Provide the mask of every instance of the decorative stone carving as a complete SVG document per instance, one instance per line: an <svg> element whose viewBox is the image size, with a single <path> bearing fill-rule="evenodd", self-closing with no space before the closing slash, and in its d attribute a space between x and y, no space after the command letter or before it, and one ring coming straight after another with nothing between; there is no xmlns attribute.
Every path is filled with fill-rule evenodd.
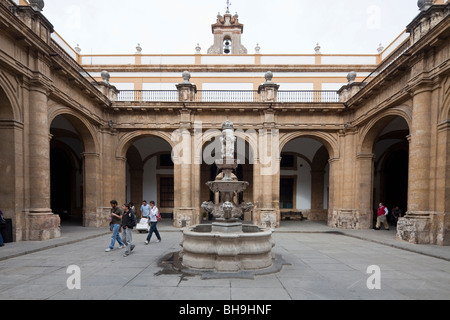
<svg viewBox="0 0 450 320"><path fill-rule="evenodd" d="M109 84L110 76L109 72L104 70L104 71L101 72L101 75L103 82Z"/></svg>
<svg viewBox="0 0 450 320"><path fill-rule="evenodd" d="M142 48L138 42L138 45L136 47L136 54L142 54Z"/></svg>
<svg viewBox="0 0 450 320"><path fill-rule="evenodd" d="M191 83L190 81L191 75L189 71L185 71L182 73L183 81L176 85L176 87L178 91L179 97L179 101L193 101L196 93L197 89L196 85Z"/></svg>
<svg viewBox="0 0 450 320"><path fill-rule="evenodd" d="M29 0L30 5L34 10L38 11L42 11L45 5L43 0Z"/></svg>
<svg viewBox="0 0 450 320"><path fill-rule="evenodd" d="M332 220L330 225L333 227L337 228L348 229L359 229L360 220L359 213L357 210L348 210L342 209L340 210L334 210L331 218Z"/></svg>
<svg viewBox="0 0 450 320"><path fill-rule="evenodd" d="M191 75L189 71L184 71L182 74L183 82L191 83L189 82L191 81L189 81L191 77Z"/></svg>
<svg viewBox="0 0 450 320"><path fill-rule="evenodd" d="M271 71L267 71L265 75L266 82L260 85L258 89L258 93L262 102L276 102L277 100L277 96L278 90L280 86L273 82L272 81L273 77L273 73Z"/></svg>
<svg viewBox="0 0 450 320"><path fill-rule="evenodd" d="M234 127L232 122L228 120L223 123L222 128L222 136L220 139L222 148L221 153L222 151L222 158L225 159L233 159L234 157L234 145L236 141L236 137L234 135Z"/></svg>
<svg viewBox="0 0 450 320"><path fill-rule="evenodd" d="M320 50L321 48L319 44L320 43L317 43L315 49L314 47L315 53L316 54L321 54Z"/></svg>
<svg viewBox="0 0 450 320"><path fill-rule="evenodd" d="M347 77L348 81L349 84L353 83L355 81L357 74L355 71L350 71L352 72L348 73Z"/></svg>
<svg viewBox="0 0 450 320"><path fill-rule="evenodd" d="M421 11L425 11L427 10L432 6L434 1L432 0L418 0L417 4L419 8Z"/></svg>
<svg viewBox="0 0 450 320"><path fill-rule="evenodd" d="M378 49L377 47L377 52L380 53L384 50L384 48L380 42Z"/></svg>
<svg viewBox="0 0 450 320"><path fill-rule="evenodd" d="M260 53L261 46L260 48L259 44L258 42L255 48L255 54L260 54L261 52Z"/></svg>

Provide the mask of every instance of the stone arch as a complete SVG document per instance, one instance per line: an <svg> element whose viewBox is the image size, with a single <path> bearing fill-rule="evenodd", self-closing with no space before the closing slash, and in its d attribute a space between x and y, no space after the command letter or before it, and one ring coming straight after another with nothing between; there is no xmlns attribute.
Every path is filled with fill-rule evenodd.
<svg viewBox="0 0 450 320"><path fill-rule="evenodd" d="M22 117L22 114L19 101L19 93L15 90L13 85L3 72L0 72L0 104L3 104L4 100L9 106L8 110L1 108L0 111L0 119L8 118L8 119L17 121L21 121Z"/></svg>
<svg viewBox="0 0 450 320"><path fill-rule="evenodd" d="M288 133L284 135L280 138L280 145L279 150L281 152L286 144L291 141L297 138L309 138L314 139L320 142L324 145L328 152L330 158L339 158L339 151L337 139L330 134L321 132L307 132L303 131L301 132L294 132Z"/></svg>
<svg viewBox="0 0 450 320"><path fill-rule="evenodd" d="M49 132L52 124L56 117L62 116L68 120L74 127L80 135L84 148L85 153L99 153L99 144L96 132L92 125L89 121L72 110L68 108L59 108L49 114Z"/></svg>
<svg viewBox="0 0 450 320"><path fill-rule="evenodd" d="M356 191L359 205L360 219L360 225L364 228L371 228L376 218L374 214L374 209L379 201L385 201L383 187L385 183L381 176L377 174L377 168L373 165L377 162L377 157L383 156L384 150L380 153L376 153L376 145L379 138L385 127L391 123L394 119L399 118L405 122L410 133L412 121L412 109L407 105L403 105L387 110L373 117L361 128L358 142L356 147L357 159L356 165L358 171L359 187ZM401 188L407 187L404 183Z"/></svg>
<svg viewBox="0 0 450 320"><path fill-rule="evenodd" d="M385 112L378 115L370 120L362 129L360 135L361 139L357 148L357 152L361 154L368 154L372 153L373 146L375 141L379 134L388 123L392 121L395 117L399 117L403 118L406 122L410 131L411 127L412 121L412 109L408 106L402 106L390 109Z"/></svg>
<svg viewBox="0 0 450 320"><path fill-rule="evenodd" d="M147 131L140 130L136 131L124 134L125 135L121 136L116 150L116 158L126 158L127 151L132 144L136 141L142 138L150 136L158 137L162 139L170 145L173 150L176 145L172 139L171 134L164 132L151 130Z"/></svg>
<svg viewBox="0 0 450 320"><path fill-rule="evenodd" d="M83 226L88 227L99 227L104 223L102 217L99 216L97 210L100 198L99 193L101 189L100 168L100 156L101 152L97 132L93 124L87 119L77 113L72 109L55 104L50 105L50 112L48 116L49 133L55 120L60 116L70 123L78 135L77 139L81 145L77 152L81 165L80 170L72 166L76 173L74 179L68 179L71 185L67 188L76 188L70 200L70 206L71 211L76 212L75 216L77 220L82 219ZM51 197L57 196L58 189L53 189ZM51 162L51 170L54 168ZM71 213L69 217L74 217Z"/></svg>
<svg viewBox="0 0 450 320"><path fill-rule="evenodd" d="M448 76L444 82L443 80L443 99L442 108L440 108L441 112L439 114L439 123L447 121L450 117L450 75L449 78Z"/></svg>
<svg viewBox="0 0 450 320"><path fill-rule="evenodd" d="M23 199L20 198L23 193L20 188L23 183L22 171L23 169L21 158L23 159L20 134L23 130L23 127L18 125L17 119L18 115L18 109L14 107L15 98L11 99L10 88L4 86L4 81L0 78L0 134L2 138L0 145L0 172L1 176L0 191L0 202L1 208L6 218L12 218L14 227L17 231L25 227L25 221L21 221L20 216L21 207L19 201ZM15 235L16 240L21 240L22 235L13 231Z"/></svg>

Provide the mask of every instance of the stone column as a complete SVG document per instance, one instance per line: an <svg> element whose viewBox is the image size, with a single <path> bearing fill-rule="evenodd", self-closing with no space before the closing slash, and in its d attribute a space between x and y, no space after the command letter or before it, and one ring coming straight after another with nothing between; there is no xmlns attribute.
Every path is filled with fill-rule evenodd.
<svg viewBox="0 0 450 320"><path fill-rule="evenodd" d="M101 178L99 169L100 157L99 153L83 153L84 167L83 179L84 183L84 202L83 225L86 227L95 227L97 228L107 226L108 218L109 217L102 214L103 210L99 210L100 200L100 192L101 188L100 184Z"/></svg>
<svg viewBox="0 0 450 320"><path fill-rule="evenodd" d="M356 195L357 193L358 208L360 215L360 228L365 229L372 228L373 224L373 166L374 154L370 153L366 154L358 154L356 158L356 166L358 171L356 176L359 180L358 187L355 191Z"/></svg>
<svg viewBox="0 0 450 320"><path fill-rule="evenodd" d="M274 128L272 124L266 123L264 128L259 135L259 146L258 151L259 159L257 168L259 169L257 173L261 184L260 188L256 187L260 192L257 203L258 203L262 206L255 208L256 219L261 227L267 227L276 228L279 224L280 219L279 214L279 208L275 207L274 195L278 194L274 192L274 185L278 186L278 183L274 183L274 179L278 177L280 165L278 147L279 145L278 130ZM266 116L266 120L270 119L274 115L269 112Z"/></svg>
<svg viewBox="0 0 450 320"><path fill-rule="evenodd" d="M311 170L311 211L309 217L308 215L308 220L320 220L318 221L326 220L326 214L324 214L324 182L325 170Z"/></svg>
<svg viewBox="0 0 450 320"><path fill-rule="evenodd" d="M30 194L28 214L28 240L35 241L47 240L55 238L59 238L61 234L59 225L60 221L59 215L54 215L51 209L50 198L50 142L49 127L47 109L47 92L45 88L38 86L30 88L29 97L30 112L29 125L29 194Z"/></svg>
<svg viewBox="0 0 450 320"><path fill-rule="evenodd" d="M181 115L182 123L179 132L179 141L177 145L174 149L175 154L174 161L176 161L175 166L175 185L178 185L176 189L178 193L176 196L177 199L174 211L174 223L176 227L182 227L196 224L198 219L195 216L195 211L192 206L192 202L193 198L192 193L193 184L192 175L192 139L188 119L190 115L189 111L182 111Z"/></svg>
<svg viewBox="0 0 450 320"><path fill-rule="evenodd" d="M123 157L116 157L115 159L115 163L114 167L117 169L115 179L113 190L115 191L115 200L117 200L119 205L122 206L127 200L126 183L127 179L126 178L127 158Z"/></svg>
<svg viewBox="0 0 450 320"><path fill-rule="evenodd" d="M430 156L431 134L431 93L432 87L427 85L421 85L414 88L412 93L413 97L413 106L410 147L409 154L408 199L408 210L407 215L399 220L397 228L397 238L418 244L425 244L430 243L430 205L429 201L430 173Z"/></svg>
<svg viewBox="0 0 450 320"><path fill-rule="evenodd" d="M331 226L338 228L351 229L359 229L363 226L360 225L360 213L357 208L355 190L355 142L356 130L345 129L340 132L340 139L343 158L342 162L339 162L339 173L335 172L334 174L340 174L339 187L339 194L333 199L339 199L339 207L335 202L331 220L329 216L329 224L331 221Z"/></svg>
<svg viewBox="0 0 450 320"><path fill-rule="evenodd" d="M327 219L328 221L328 225L332 227L335 226L335 218L338 212L341 205L341 200L340 193L341 185L342 169L341 162L339 158L330 158L328 164L329 162L329 192L328 215Z"/></svg>

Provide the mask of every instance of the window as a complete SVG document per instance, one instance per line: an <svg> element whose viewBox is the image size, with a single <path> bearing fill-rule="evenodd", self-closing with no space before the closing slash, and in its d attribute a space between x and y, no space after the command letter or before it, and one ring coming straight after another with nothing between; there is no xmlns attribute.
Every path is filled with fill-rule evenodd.
<svg viewBox="0 0 450 320"><path fill-rule="evenodd" d="M280 167L281 169L290 170L295 170L297 169L296 156L295 154L283 153L281 155Z"/></svg>
<svg viewBox="0 0 450 320"><path fill-rule="evenodd" d="M174 180L173 176L160 176L159 179L159 197L160 195L159 203L159 207L162 208L173 208L174 206Z"/></svg>
<svg viewBox="0 0 450 320"><path fill-rule="evenodd" d="M294 209L295 183L295 178L293 177L281 177L280 182L280 209Z"/></svg>
<svg viewBox="0 0 450 320"><path fill-rule="evenodd" d="M168 168L172 168L174 167L174 163L173 163L171 154L169 153L167 154L163 153L165 154L160 154L158 158L158 164L157 168L160 169Z"/></svg>

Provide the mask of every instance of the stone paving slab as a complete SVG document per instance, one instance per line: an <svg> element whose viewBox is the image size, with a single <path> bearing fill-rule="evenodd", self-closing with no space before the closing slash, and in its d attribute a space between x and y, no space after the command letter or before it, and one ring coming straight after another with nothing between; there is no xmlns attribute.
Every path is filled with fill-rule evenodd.
<svg viewBox="0 0 450 320"><path fill-rule="evenodd" d="M280 256L288 263L278 272L265 275L257 275L252 279L205 279L201 276L176 272L168 273L162 272L161 261L170 254L181 250L182 232L162 223L160 230L163 240L160 244L152 241L148 246L144 244L146 234L133 233L136 248L129 257L123 257L123 249L115 249L108 253L104 251L110 241L110 233L99 230L79 230L65 233L66 243L62 239L40 244L41 250L34 244L26 243L8 244L0 250L14 248L23 249L22 254L16 252L8 257L4 252L0 264L0 300L22 300L27 299L46 300L109 300L128 299L193 300L250 300L254 301L297 300L374 300L433 299L450 300L450 263L446 255L448 248L440 247L430 253L418 253L417 246L412 248L391 245L392 234L365 229L366 238L362 239L360 235L345 234L319 224L301 225L301 230L290 224L277 230L273 235L275 242L274 253ZM67 286L68 275L67 268L72 265L79 266L81 273L81 289L70 290ZM372 265L380 266L381 289L370 290L366 285L371 274L367 273L367 268ZM419 246L423 251L430 246ZM438 254L442 256L438 258L431 256Z"/></svg>

